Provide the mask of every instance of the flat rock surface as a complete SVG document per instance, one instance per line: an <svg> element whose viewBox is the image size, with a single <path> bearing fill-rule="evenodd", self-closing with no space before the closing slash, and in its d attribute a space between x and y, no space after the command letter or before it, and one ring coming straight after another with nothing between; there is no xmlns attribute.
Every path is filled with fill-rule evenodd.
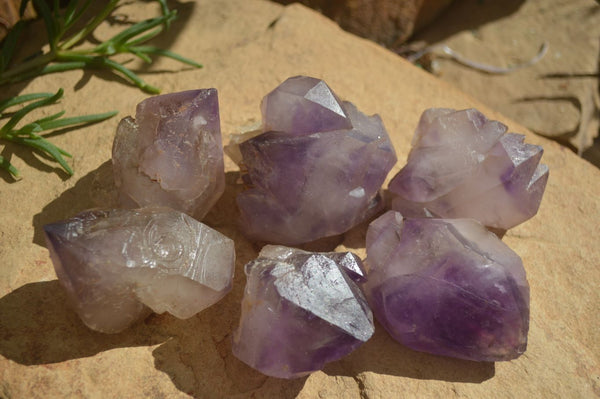
<svg viewBox="0 0 600 399"><path fill-rule="evenodd" d="M179 3L180 17L158 44L204 63L204 69L190 70L171 60L156 61L143 75L149 83L160 86L164 93L189 89L213 87L219 90L224 141L229 135L260 121L260 99L289 76L304 74L322 78L344 99L354 102L365 113L380 113L396 147L399 159L389 178L405 163L414 129L423 109L433 107L465 108L475 106L488 116L508 124L512 131L525 133L529 142L545 146L544 162L550 166L550 178L538 216L509 231L503 240L522 257L531 287L531 323L528 352L513 362L478 363L414 352L394 342L378 324L373 338L349 356L308 377L290 381L265 377L234 358L231 352L231 335L238 322L244 284L243 265L257 255L258 248L243 238L236 225L238 214L234 199L239 190L237 167L226 158L226 192L204 221L236 241L237 260L233 291L222 301L191 319L179 320L167 315L156 315L120 334L105 335L88 330L65 304L65 295L58 283L43 242L42 225L72 215L86 208L113 205L116 198L110 163L111 147L118 119L134 112L136 104L148 95L106 74L91 75L80 71L48 76L13 89L25 93L65 88L67 94L60 107L70 115L119 109L119 118L51 138L58 145L73 153L76 175L69 179L26 151L9 145L2 155L13 152L12 161L25 178L15 183L0 181L0 365L0 398L84 397L89 398L177 398L182 397L331 398L450 397L600 397L600 334L597 311L600 306L600 253L597 242L600 217L600 171L557 144L531 134L518 125L375 44L350 35L314 11L298 5L284 6L260 0L226 0ZM348 249L364 256L366 224L347 232L337 250ZM155 14L154 3L141 2L121 8L119 12L141 18Z"/></svg>
<svg viewBox="0 0 600 399"><path fill-rule="evenodd" d="M416 40L425 40L429 45L445 44L468 59L479 63L505 68L524 63L533 58L544 42L549 46L546 55L535 65L505 74L491 74L465 66L437 52L437 73L441 79L450 82L490 107L519 122L536 133L555 139L579 151L584 157L600 167L600 144L598 139L593 147L594 139L598 136L600 119L600 87L599 83L600 55L600 3L590 0L505 0L501 2L473 0L457 0L446 12L416 36Z"/></svg>

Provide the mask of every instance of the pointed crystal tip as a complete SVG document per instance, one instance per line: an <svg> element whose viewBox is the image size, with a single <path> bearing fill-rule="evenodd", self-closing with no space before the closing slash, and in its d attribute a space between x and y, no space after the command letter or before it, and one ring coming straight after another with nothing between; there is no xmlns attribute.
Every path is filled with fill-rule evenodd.
<svg viewBox="0 0 600 399"><path fill-rule="evenodd" d="M473 109L458 111L447 109L429 109L424 112L414 135L412 148L405 166L390 182L389 189L395 196L392 207L406 216L423 217L428 214L448 218L473 218L490 227L507 230L534 216L539 208L548 176L548 167L539 164L543 151L540 146L524 143L525 136L507 132L507 127L499 122L489 120L478 111Z"/></svg>
<svg viewBox="0 0 600 399"><path fill-rule="evenodd" d="M282 246L265 246L258 258L246 265L247 282L243 300L240 324L234 335L233 354L247 364L267 375L282 378L297 378L322 368L324 364L338 359L348 354L370 338L374 331L371 312L360 289L347 273L349 263L353 274L363 273L362 263L358 257L349 253L312 253Z"/></svg>

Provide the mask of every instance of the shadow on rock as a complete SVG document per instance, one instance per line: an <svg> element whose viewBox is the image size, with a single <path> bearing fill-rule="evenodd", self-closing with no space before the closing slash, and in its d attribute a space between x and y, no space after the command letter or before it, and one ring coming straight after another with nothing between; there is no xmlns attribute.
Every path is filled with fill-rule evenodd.
<svg viewBox="0 0 600 399"><path fill-rule="evenodd" d="M433 355L412 350L394 341L387 333L382 326L376 323L376 332L370 340L357 350L341 361L329 364L323 371L329 375L342 375L354 377L360 373L368 371L381 374L428 380L439 380L451 382L461 382L480 383L489 379L495 375L495 364L491 362L478 362Z"/></svg>
<svg viewBox="0 0 600 399"><path fill-rule="evenodd" d="M488 1L476 0L456 0L434 21L420 32L412 39L423 40L429 43L437 43L461 31L473 31L491 21L498 20L514 13L525 3L525 0Z"/></svg>
<svg viewBox="0 0 600 399"><path fill-rule="evenodd" d="M65 191L56 199L45 206L40 213L34 215L33 219L34 235L33 242L38 245L45 246L43 227L46 224L69 218L80 212L92 208L113 208L118 206L117 198L118 198L113 178L111 161L107 161L98 168L79 179L73 187Z"/></svg>
<svg viewBox="0 0 600 399"><path fill-rule="evenodd" d="M2 325L0 332L0 354L22 364L43 364L90 356L114 348L163 344L153 350L156 369L168 375L178 389L195 397L219 397L256 392L257 397L294 398L304 385L305 379L293 382L269 378L253 370L236 359L231 353L231 333L237 326L240 315L240 305L245 285L244 265L257 256L257 248L242 236L238 228L239 213L234 200L243 186L237 184L239 172L227 172L225 192L204 220L206 224L233 239L236 247L236 268L232 290L223 300L189 319L181 320L167 314L151 316L144 321L116 335L96 333L85 327L76 314L66 306L67 298L58 281L27 284L0 299L0 318ZM97 207L109 208L117 206L117 194L113 181L111 163L107 162L82 178L72 187L34 216L35 242L43 245L43 225L58 220L64 219L86 209Z"/></svg>
<svg viewBox="0 0 600 399"><path fill-rule="evenodd" d="M169 1L169 9L177 11L177 18L171 22L169 28L153 39L150 44L164 50L170 50L172 46L181 35L186 25L188 24L196 6L196 2ZM150 64L144 62L136 72L137 73L145 73L152 68ZM180 64L182 68L188 68L187 64ZM180 54L184 56L186 54Z"/></svg>
<svg viewBox="0 0 600 399"><path fill-rule="evenodd" d="M67 360L88 357L110 349L125 347L153 345L166 341L167 336L154 328L148 328L147 323L152 324L152 317L119 334L104 334L92 331L83 324L74 311L67 306L65 293L57 280L26 284L0 299L0 355L24 365L32 365L62 362Z"/></svg>
<svg viewBox="0 0 600 399"><path fill-rule="evenodd" d="M167 374L179 390L194 397L210 398L254 395L261 398L295 398L304 385L305 379L290 381L266 377L243 363L233 356L231 349L232 332L237 328L241 310L240 306L245 286L244 265L257 256L260 249L244 237L238 227L239 213L235 201L237 195L243 188L237 183L239 172L227 172L225 191L217 203L205 218L203 222L234 240L236 255L235 275L232 290L218 303L186 321L185 328L171 330L170 339L152 352L156 369Z"/></svg>
<svg viewBox="0 0 600 399"><path fill-rule="evenodd" d="M287 398L295 398L305 385L306 377L291 381L267 377L246 365L233 356L231 349L231 330L223 329L223 325L237 324L237 317L233 317L226 311L230 304L224 303L224 308L208 309L192 321L188 331L181 332L153 351L156 369L166 373L179 390L193 397L206 398L234 397ZM239 303L235 303L235 308L239 307Z"/></svg>

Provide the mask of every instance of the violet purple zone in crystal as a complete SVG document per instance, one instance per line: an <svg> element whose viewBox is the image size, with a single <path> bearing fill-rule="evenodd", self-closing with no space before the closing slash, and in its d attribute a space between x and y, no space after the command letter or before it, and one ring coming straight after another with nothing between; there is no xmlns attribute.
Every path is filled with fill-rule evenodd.
<svg viewBox="0 0 600 399"><path fill-rule="evenodd" d="M415 133L407 164L390 182L389 190L396 195L392 207L407 217L422 217L428 215L445 218L474 218L487 226L506 230L519 224L535 215L540 205L548 177L548 166L539 163L544 150L539 146L524 143L524 136L506 132L508 127L497 121L491 121L475 109L456 111L449 109L429 109L424 112Z"/></svg>
<svg viewBox="0 0 600 399"><path fill-rule="evenodd" d="M237 202L241 212L242 230L252 239L290 245L313 241L323 237L341 234L375 213L381 206L379 190L390 170L397 160L393 146L379 116L366 117L352 103L340 101L325 82L311 77L299 76L288 79L265 97L262 103L263 133L240 143L241 169L247 172L243 179L251 187L238 195Z"/></svg>
<svg viewBox="0 0 600 399"><path fill-rule="evenodd" d="M247 364L267 375L282 378L297 378L321 369L325 363L337 360L348 354L370 338L374 331L372 314L360 289L352 279L364 281L364 272L361 260L356 255L349 253L311 253L287 247L267 245L263 248L258 258L246 265L247 282L242 303L242 311L239 328L234 332L233 345L233 354Z"/></svg>
<svg viewBox="0 0 600 399"><path fill-rule="evenodd" d="M225 185L222 141L221 137L217 91L213 89L200 89L151 97L138 104L136 112L136 120L129 117L123 119L119 124L113 146L113 167L116 185L120 193L122 206L130 208L151 205L168 206L200 219L202 219L223 193Z"/></svg>
<svg viewBox="0 0 600 399"><path fill-rule="evenodd" d="M495 361L515 359L526 350L529 321L529 288L522 262L518 255L474 219L403 219L399 212L389 211L371 223L367 233L367 281L364 285L366 295L376 317L394 339L415 350L477 361Z"/></svg>
<svg viewBox="0 0 600 399"><path fill-rule="evenodd" d="M232 240L183 213L166 208L154 208L134 210L97 210L83 212L70 219L44 226L47 245L58 277L76 311L87 326L98 331L110 333L118 332L152 312L160 313L168 312L179 318L188 318L220 300L231 289L234 267L234 244Z"/></svg>

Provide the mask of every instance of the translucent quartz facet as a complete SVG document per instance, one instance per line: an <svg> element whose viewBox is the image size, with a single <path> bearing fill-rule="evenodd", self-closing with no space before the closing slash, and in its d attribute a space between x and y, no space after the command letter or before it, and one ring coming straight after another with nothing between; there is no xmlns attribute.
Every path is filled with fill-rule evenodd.
<svg viewBox="0 0 600 399"><path fill-rule="evenodd" d="M488 226L506 230L519 224L535 215L538 210L548 178L548 166L539 163L543 152L542 147L524 143L524 136L511 133L506 134L507 127L497 121L491 121L475 109L456 111L449 109L429 109L424 112L415 133L407 164L390 182L389 190L396 195L392 207L407 217L421 217L429 215L445 218L473 218Z"/></svg>
<svg viewBox="0 0 600 399"><path fill-rule="evenodd" d="M246 235L257 240L290 245L312 241L323 237L341 234L379 210L381 203L378 193L389 171L396 162L395 152L379 116L365 117L352 103L340 101L325 82L311 77L299 76L288 79L265 97L262 103L263 133L243 141L233 152L241 154L240 168L247 173L243 177L249 188L238 195L237 202L241 212L241 226Z"/></svg>
<svg viewBox="0 0 600 399"><path fill-rule="evenodd" d="M137 107L135 120L130 117L124 118L118 126L113 146L113 167L116 185L120 193L122 206L132 208L150 205L168 206L201 219L222 195L225 186L223 157L217 91L213 89L200 89L151 97L141 102Z"/></svg>
<svg viewBox="0 0 600 399"><path fill-rule="evenodd" d="M139 210L86 211L70 219L44 226L47 244L57 275L81 319L91 329L108 333L118 332L149 314L151 310L157 313L168 312L179 318L188 318L220 300L231 289L234 267L234 244L232 240L183 213L166 208L144 208Z"/></svg>
<svg viewBox="0 0 600 399"><path fill-rule="evenodd" d="M395 340L415 350L477 361L497 361L514 359L526 350L529 321L529 288L522 262L518 255L474 219L403 219L399 212L389 211L370 224L367 234L367 258L368 280L364 287L375 316Z"/></svg>
<svg viewBox="0 0 600 399"><path fill-rule="evenodd" d="M233 354L247 364L267 375L282 378L297 378L322 368L325 363L340 359L368 340L374 332L372 314L361 291L352 278L363 281L364 273L360 259L351 253L312 253L280 246L265 246L257 258L245 266L247 282L243 299L240 325L234 334L233 345Z"/></svg>

